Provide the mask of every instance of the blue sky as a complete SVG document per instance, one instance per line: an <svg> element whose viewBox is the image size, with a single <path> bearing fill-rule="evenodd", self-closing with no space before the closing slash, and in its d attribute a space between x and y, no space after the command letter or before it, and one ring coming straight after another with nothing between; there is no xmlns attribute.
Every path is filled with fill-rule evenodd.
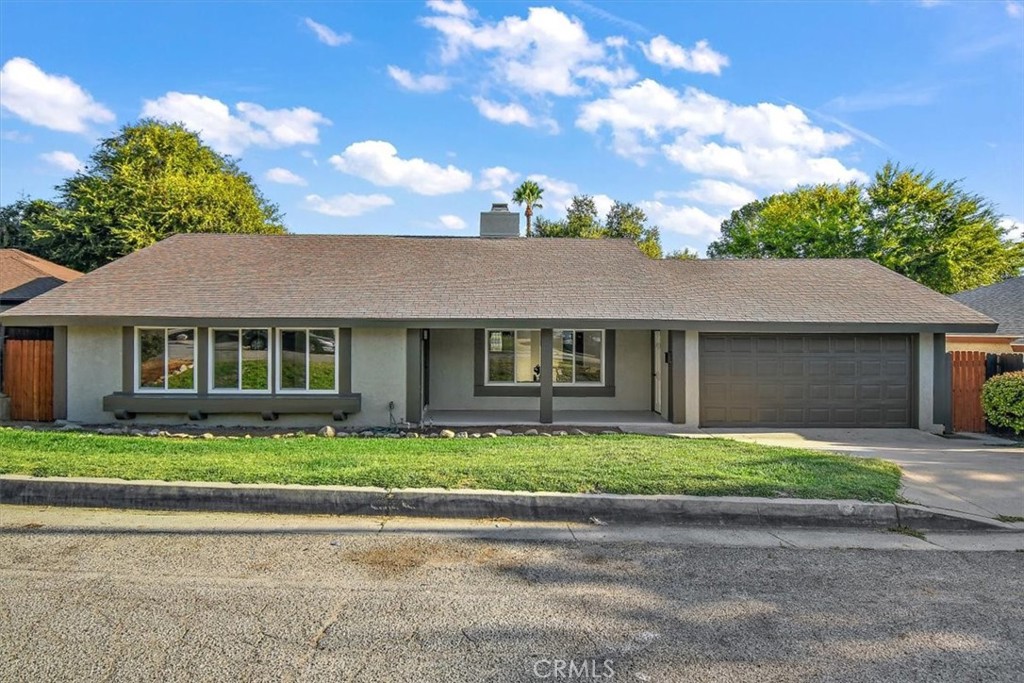
<svg viewBox="0 0 1024 683"><path fill-rule="evenodd" d="M0 201L53 196L53 187L86 160L96 141L143 115L184 122L220 151L232 154L285 213L289 230L306 233L475 234L479 211L502 199L525 177L535 177L546 190L543 216L558 217L573 193L592 194L603 209L613 199L638 203L661 228L666 247L704 249L729 211L756 197L807 183L865 179L888 158L964 182L965 188L992 198L1018 235L1024 215L1024 6L1019 2L564 2L214 3L7 2L0 3Z"/></svg>

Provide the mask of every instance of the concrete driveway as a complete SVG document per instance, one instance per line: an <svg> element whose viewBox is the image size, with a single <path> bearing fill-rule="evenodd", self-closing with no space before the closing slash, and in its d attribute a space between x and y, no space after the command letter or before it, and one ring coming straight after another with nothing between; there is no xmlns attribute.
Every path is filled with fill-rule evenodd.
<svg viewBox="0 0 1024 683"><path fill-rule="evenodd" d="M960 435L948 438L910 429L783 429L777 430L703 429L705 434L758 443L844 452L858 456L882 458L897 463L904 472L902 496L911 501L932 507L954 510L987 517L1008 516L1024 517L1024 448L1004 439L979 435Z"/></svg>

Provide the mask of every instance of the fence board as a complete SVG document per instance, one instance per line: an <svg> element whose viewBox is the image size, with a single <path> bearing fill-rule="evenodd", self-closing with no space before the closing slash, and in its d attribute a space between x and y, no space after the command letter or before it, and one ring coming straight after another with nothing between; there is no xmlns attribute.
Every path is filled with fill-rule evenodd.
<svg viewBox="0 0 1024 683"><path fill-rule="evenodd" d="M987 353L980 351L950 351L952 366L952 410L954 431L969 432L985 432L986 426L981 403L981 391L987 375Z"/></svg>
<svg viewBox="0 0 1024 683"><path fill-rule="evenodd" d="M12 420L53 421L53 342L49 340L30 340L6 339L3 356L4 368L4 391L11 399L11 416Z"/></svg>

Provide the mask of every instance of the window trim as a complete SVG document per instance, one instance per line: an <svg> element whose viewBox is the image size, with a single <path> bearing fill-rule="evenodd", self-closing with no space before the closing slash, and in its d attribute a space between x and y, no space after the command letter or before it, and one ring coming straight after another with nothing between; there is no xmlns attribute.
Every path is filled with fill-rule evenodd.
<svg viewBox="0 0 1024 683"><path fill-rule="evenodd" d="M212 394L273 394L272 370L273 366L273 348L274 331L271 327L247 327L243 328L225 327L212 327L207 330L208 342L208 392ZM265 330L267 334L267 389L241 389L242 377L242 330ZM238 386L234 388L218 388L215 384L216 352L215 343L215 336L218 331L238 332Z"/></svg>
<svg viewBox="0 0 1024 683"><path fill-rule="evenodd" d="M197 374L199 362L198 345L198 327L135 326L134 331L134 391L140 393L165 394L198 394L198 379ZM168 331L172 329L181 329L186 330L191 329L193 334L193 386L189 389L177 389L168 387L168 379L167 366L169 359L168 355L169 351L167 340ZM164 342L163 356L164 384L163 388L155 387L142 387L141 382L141 369L142 363L141 334L142 330L162 330Z"/></svg>
<svg viewBox="0 0 1024 683"><path fill-rule="evenodd" d="M539 328L484 328L484 387L539 387L541 382L518 382L514 381L517 348L516 344L519 332L531 333L540 331ZM513 332L513 381L491 381L489 373L490 354L489 341L492 332ZM573 382L559 382L551 381L554 387L600 388L606 386L606 350L607 330L596 328L558 328L562 330L570 330L574 335L578 332L600 332L602 337L600 366L601 378L600 382L575 382L576 367L575 366L576 352L574 347L572 359L573 377ZM552 366L554 355L554 348L552 344Z"/></svg>
<svg viewBox="0 0 1024 683"><path fill-rule="evenodd" d="M276 379L275 384L276 392L280 394L295 394L326 395L339 393L339 375L340 371L339 362L340 328L324 327L280 327L275 329L275 340L279 351L276 366ZM309 389L309 366L310 360L309 333L313 330L332 330L334 334L334 370L333 387L329 389ZM306 336L305 365L306 389L282 388L284 354L283 349L282 335L286 332L300 332L304 332Z"/></svg>

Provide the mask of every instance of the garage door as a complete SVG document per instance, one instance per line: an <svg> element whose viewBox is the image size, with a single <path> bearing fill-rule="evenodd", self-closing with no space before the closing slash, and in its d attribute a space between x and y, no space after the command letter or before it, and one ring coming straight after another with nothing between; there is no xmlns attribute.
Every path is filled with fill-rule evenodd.
<svg viewBox="0 0 1024 683"><path fill-rule="evenodd" d="M700 338L700 402L701 424L705 426L805 427L911 427L912 347L909 335L750 335L701 333Z"/></svg>

